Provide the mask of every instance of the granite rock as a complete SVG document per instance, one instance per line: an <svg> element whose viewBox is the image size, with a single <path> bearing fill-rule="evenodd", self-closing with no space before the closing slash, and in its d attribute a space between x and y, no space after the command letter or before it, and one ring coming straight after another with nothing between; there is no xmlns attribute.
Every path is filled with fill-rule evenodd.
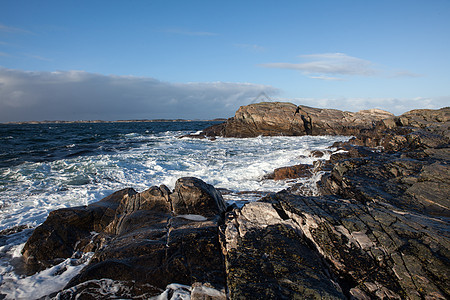
<svg viewBox="0 0 450 300"><path fill-rule="evenodd" d="M223 223L223 217L226 207L222 197L213 187L196 178L187 177L177 180L174 194L170 192L165 186L153 187L139 194L131 189L125 189L88 206L63 209L52 212L45 222L35 230L23 249L23 254L30 271L34 272L54 264L79 252L95 252L88 265L70 281L66 288L75 288L77 295L89 294L90 289L95 289L101 279L121 282L128 292L132 286L135 291L147 296L160 294L171 282L190 286L207 284L209 288L217 290L217 294L222 295L225 287L225 278L224 265L219 238L219 225ZM198 295L202 289L196 288Z"/></svg>
<svg viewBox="0 0 450 300"><path fill-rule="evenodd" d="M388 112L376 109L362 111L354 113L332 109L322 109L305 106L301 106L299 112L296 114L297 106L291 103L277 102L263 102L240 107L234 116L222 124L214 125L204 130L202 135L211 136L238 137L255 137L260 135L269 136L288 135L288 136L311 135L354 135L358 133L362 130L372 128L376 122L390 118L394 118L394 115Z"/></svg>

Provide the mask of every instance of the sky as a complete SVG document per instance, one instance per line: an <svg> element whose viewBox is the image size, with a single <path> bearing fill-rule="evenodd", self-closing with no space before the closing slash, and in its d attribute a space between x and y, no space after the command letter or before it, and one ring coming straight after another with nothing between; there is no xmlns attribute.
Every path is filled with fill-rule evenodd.
<svg viewBox="0 0 450 300"><path fill-rule="evenodd" d="M450 0L366 0L226 1L176 1L172 0L96 1L0 0L0 122L56 120L107 120L175 118L192 119L230 118L240 106L264 100L291 102L300 105L354 111L377 108L399 115L412 109L425 108L435 109L450 105Z"/></svg>

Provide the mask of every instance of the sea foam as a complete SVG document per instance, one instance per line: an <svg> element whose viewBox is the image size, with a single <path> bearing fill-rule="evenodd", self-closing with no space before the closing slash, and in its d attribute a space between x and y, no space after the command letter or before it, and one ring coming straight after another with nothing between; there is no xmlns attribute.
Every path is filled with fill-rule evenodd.
<svg viewBox="0 0 450 300"><path fill-rule="evenodd" d="M329 148L334 142L347 140L348 137L311 136L297 137L261 137L241 139L230 138L204 139L179 138L186 131L163 131L165 132L138 134L133 132L117 136L118 141L102 141L102 147L112 147L116 150L101 151L97 154L68 156L60 159L38 162L26 162L0 169L0 230L26 225L32 228L41 224L52 210L68 207L90 204L122 188L131 187L140 192L152 186L164 184L173 189L178 178L189 176L197 177L221 190L226 201L239 204L257 200L267 193L279 191L301 182L313 189L321 173L316 173L312 181L303 179L278 181L264 179L265 175L280 167L301 164L312 164L317 160L329 159ZM59 290L87 263L89 256L84 256L82 262L69 259L59 265L31 276L25 277L17 275L9 260L20 256L21 248L31 233L31 228L0 240L0 293L6 294L8 298L37 298ZM328 150L323 157L317 158L310 154L315 150ZM69 150L79 147L70 143ZM131 146L121 148L126 143Z"/></svg>

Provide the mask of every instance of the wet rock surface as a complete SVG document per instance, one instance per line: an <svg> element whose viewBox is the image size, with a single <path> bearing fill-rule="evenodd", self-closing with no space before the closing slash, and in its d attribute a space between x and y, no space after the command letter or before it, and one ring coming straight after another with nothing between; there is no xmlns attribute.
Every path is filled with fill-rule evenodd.
<svg viewBox="0 0 450 300"><path fill-rule="evenodd" d="M329 122L321 128L313 113L351 120L347 113L303 108L316 126L311 134L347 134L353 132L354 137L347 142L333 145L338 149L329 161L312 166L301 165L275 170L270 180L308 176L318 170L326 171L318 185L319 197L300 192L298 186L275 194L269 193L259 201L245 204L242 208L226 207L220 194L215 188L195 178L181 178L172 192L164 186L153 187L141 193L127 188L89 206L58 210L50 214L46 222L36 229L22 251L30 272L35 272L81 252L96 252L89 264L59 294L60 299L99 298L98 286L115 285L117 293L111 296L122 298L150 297L162 293L167 300L175 295L199 299L450 299L450 238L449 231L450 157L449 108L438 110L415 110L398 117L380 111L364 112L372 118L353 117L352 126ZM267 125L274 105L283 119L295 112L296 106L285 104L261 105L238 112L240 120L251 120L256 126L243 130L235 120L214 129L222 135L234 135L232 129L241 130L238 136L281 133ZM261 119L255 118L251 109L271 107ZM306 126L303 132L285 126L283 134L306 134ZM320 158L325 153L310 154Z"/></svg>
<svg viewBox="0 0 450 300"><path fill-rule="evenodd" d="M313 265L315 274L327 274L320 281L329 283L327 288L322 286L313 290L321 296L326 292L331 292L330 287L341 287L334 290L333 297L354 297L360 299L386 298L391 299L419 299L427 297L445 299L449 294L448 282L449 278L449 252L448 223L440 219L398 210L375 203L363 204L356 200L338 198L334 196L305 197L283 192L262 199L267 208L259 213L264 216L270 211L279 216L271 222L297 233L297 242L290 249L304 248L301 254L315 253L320 259L314 263L312 258L296 259L289 266L305 267L304 260ZM245 212L252 209L248 207L241 211L241 222L237 221L235 227L249 229L245 223L255 215ZM261 236L271 233L270 224L255 225ZM305 276L304 280L316 287L310 274L301 271ZM273 245L268 255L278 247L279 243ZM244 250L238 244L234 251ZM246 206L260 205L253 203Z"/></svg>
<svg viewBox="0 0 450 300"><path fill-rule="evenodd" d="M242 209L228 216L225 230L227 283L231 299L318 299L322 298L331 299L346 299L341 289L334 281L319 253L311 248L308 241L299 234L298 225L283 212L275 208L271 203L263 202L254 202L245 205Z"/></svg>
<svg viewBox="0 0 450 300"><path fill-rule="evenodd" d="M225 286L224 264L219 241L219 225L223 222L222 217L225 210L225 204L220 194L211 186L196 178L182 178L177 181L174 193L170 193L166 186L153 187L141 193L136 193L132 188L119 191L100 201L85 207L79 207L54 211L43 224L36 229L23 249L23 255L31 271L36 271L54 264L79 252L96 252L89 264L68 283L67 288L76 287L76 293L68 293L72 296L87 294L99 284L96 280L107 279L120 282L126 291L135 291L147 295L157 295L163 292L168 284L177 283L190 286L196 283L206 284L220 293Z"/></svg>

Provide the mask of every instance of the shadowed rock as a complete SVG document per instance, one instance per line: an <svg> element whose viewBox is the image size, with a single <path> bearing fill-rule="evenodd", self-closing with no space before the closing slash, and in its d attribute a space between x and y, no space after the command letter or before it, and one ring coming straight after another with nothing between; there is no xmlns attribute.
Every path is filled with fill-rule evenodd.
<svg viewBox="0 0 450 300"><path fill-rule="evenodd" d="M196 178L181 178L176 182L175 193L171 193L165 186L151 188L141 193L137 193L131 189L122 190L98 202L85 207L77 207L54 211L42 225L37 228L24 247L23 254L31 270L35 271L51 265L71 256L77 251L96 251L87 267L71 280L67 287L77 287L79 294L83 294L83 288L91 288L97 284L93 280L107 279L119 281L126 285L133 285L146 293L164 290L171 283L190 285L195 283L206 284L220 290L225 288L225 275L218 230L226 207L221 195L211 186ZM83 282L93 282L87 285Z"/></svg>
<svg viewBox="0 0 450 300"><path fill-rule="evenodd" d="M29 273L33 273L58 263L65 259L70 257L83 245L89 244L92 236L92 232L101 232L105 230L109 224L114 219L117 209L121 202L125 202L137 194L133 189L125 189L114 193L100 201L87 206L68 208L52 211L45 222L35 229L31 237L29 238L22 251Z"/></svg>
<svg viewBox="0 0 450 300"><path fill-rule="evenodd" d="M271 203L256 202L247 204L240 210L228 216L225 230L227 283L231 299L346 299L341 289L336 283L328 271L319 253L310 247L307 240L299 234L297 225L283 213L280 213Z"/></svg>
<svg viewBox="0 0 450 300"><path fill-rule="evenodd" d="M265 215L275 211L279 214L278 224L295 229L303 243L312 252L319 254L326 267L321 268L325 275L329 269L328 281L333 280L338 283L345 295L351 295L359 299L382 298L395 299L434 297L436 299L446 299L450 291L447 283L449 279L450 241L448 234L448 225L446 221L384 206L376 203L362 204L358 201L327 196L319 197L304 197L282 192L266 197L263 201L271 205L258 214ZM241 212L243 220L249 219L244 208ZM265 232L269 229L267 225L260 225L259 230Z"/></svg>

